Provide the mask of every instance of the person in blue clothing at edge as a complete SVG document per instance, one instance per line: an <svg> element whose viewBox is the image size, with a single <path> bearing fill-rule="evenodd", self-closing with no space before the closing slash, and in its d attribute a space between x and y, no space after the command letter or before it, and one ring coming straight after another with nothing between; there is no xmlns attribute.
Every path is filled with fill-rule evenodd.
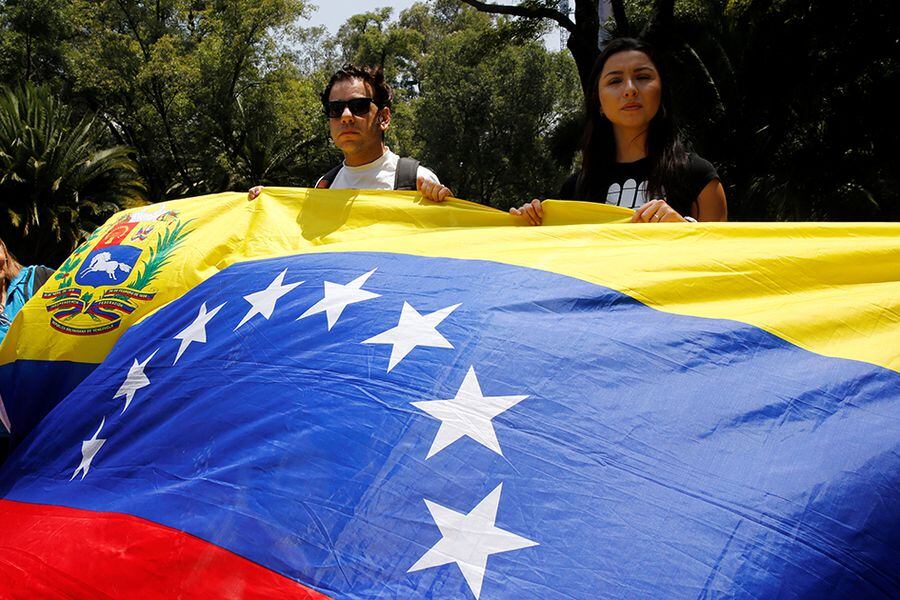
<svg viewBox="0 0 900 600"><path fill-rule="evenodd" d="M630 37L611 40L596 61L591 78L591 92L586 99L586 122L582 142L582 168L566 181L559 193L559 199L601 202L636 209L630 221L638 223L701 221L727 221L727 206L724 190L714 166L699 156L686 150L680 138L667 89L652 47L645 42ZM543 218L542 202L536 199L510 211L532 225L540 225Z"/></svg>
<svg viewBox="0 0 900 600"><path fill-rule="evenodd" d="M391 108L393 93L380 68L361 67L347 64L333 74L321 97L333 142L343 153L344 161L319 178L315 184L315 188L393 190L418 190L426 199L439 202L452 195L451 189L441 184L436 175L413 158L401 157L391 151L385 143L385 134L391 123ZM255 186L248 191L248 200L256 199L264 186Z"/></svg>
<svg viewBox="0 0 900 600"><path fill-rule="evenodd" d="M29 299L34 295L53 273L53 269L42 266L33 266L23 267L10 253L5 243L0 238L0 343L4 339L14 317Z"/></svg>

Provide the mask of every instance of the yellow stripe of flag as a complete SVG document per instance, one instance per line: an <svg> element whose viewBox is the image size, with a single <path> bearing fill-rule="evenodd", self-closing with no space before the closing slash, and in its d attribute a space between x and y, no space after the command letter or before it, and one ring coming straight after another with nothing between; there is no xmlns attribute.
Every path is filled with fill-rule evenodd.
<svg viewBox="0 0 900 600"><path fill-rule="evenodd" d="M244 194L228 193L167 203L119 214L103 227L80 255L82 262L93 245L128 215L137 215L131 237L144 226L151 232L143 239L125 241L142 249L141 259L119 289L126 289L139 278L163 236L181 223L183 238L155 279L141 290L153 294L152 300L119 300L137 306L113 331L78 336L50 328L51 306L61 298L43 298L59 290L61 281L53 278L16 320L0 352L0 365L19 359L60 360L100 363L126 328L210 276L236 262L297 253L367 251L493 261L551 271L615 289L657 309L677 314L734 320L757 326L805 349L825 355L858 360L900 371L900 224L745 223L713 224L627 224L631 211L604 205L553 201L545 203L545 224L540 227L521 226L521 220L491 208L456 200L439 205L423 202L414 193L267 188L259 200L248 202ZM56 321L104 324L104 317L79 315ZM99 304L95 293L85 303L117 310L116 297ZM170 214L153 220L163 209Z"/></svg>

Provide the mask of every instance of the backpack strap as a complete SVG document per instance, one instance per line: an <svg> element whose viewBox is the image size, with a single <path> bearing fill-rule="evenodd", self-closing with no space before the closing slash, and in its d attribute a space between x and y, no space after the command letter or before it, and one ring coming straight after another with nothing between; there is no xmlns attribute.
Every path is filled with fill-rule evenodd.
<svg viewBox="0 0 900 600"><path fill-rule="evenodd" d="M31 296L35 295L46 282L54 273L54 270L48 267L42 266L36 266L34 269L31 291Z"/></svg>
<svg viewBox="0 0 900 600"><path fill-rule="evenodd" d="M328 189L331 185L340 170L343 166L343 163L340 163L329 171L319 179L315 186L316 188L321 189Z"/></svg>
<svg viewBox="0 0 900 600"><path fill-rule="evenodd" d="M397 167L395 175L394 190L417 190L417 172L420 164L418 160L406 157L401 157L398 161Z"/></svg>

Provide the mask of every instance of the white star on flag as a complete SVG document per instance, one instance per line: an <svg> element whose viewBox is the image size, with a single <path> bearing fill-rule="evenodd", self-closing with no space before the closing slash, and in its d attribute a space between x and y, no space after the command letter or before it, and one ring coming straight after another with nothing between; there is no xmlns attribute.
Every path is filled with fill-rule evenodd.
<svg viewBox="0 0 900 600"><path fill-rule="evenodd" d="M147 377L144 372L145 367L158 351L157 349L141 363L135 358L133 364L130 368L124 381L116 393L113 398L114 399L125 396L125 404L122 410L122 414L126 411L133 399L136 392L141 389L150 385L150 381Z"/></svg>
<svg viewBox="0 0 900 600"><path fill-rule="evenodd" d="M211 311L207 312L205 301L201 306L197 316L193 322L185 329L172 338L182 340L173 364L177 363L180 357L192 342L206 343L206 325L226 303L221 304Z"/></svg>
<svg viewBox="0 0 900 600"><path fill-rule="evenodd" d="M244 299L251 304L251 308L234 329L235 331L257 314L261 314L267 321L270 318L274 311L276 303L280 298L304 282L302 281L286 285L282 285L288 269L284 269L265 289L245 296Z"/></svg>
<svg viewBox="0 0 900 600"><path fill-rule="evenodd" d="M364 301L379 297L381 295L362 289L363 285L376 269L372 270L358 277L346 285L338 284L327 281L324 282L324 298L304 312L297 320L302 319L325 311L327 319L327 329L330 331L339 318L346 307L350 304Z"/></svg>
<svg viewBox="0 0 900 600"><path fill-rule="evenodd" d="M467 436L502 456L501 448L492 423L492 419L527 398L527 395L509 396L484 396L473 367L470 367L454 399L411 402L412 405L442 422L426 458L430 458L463 436Z"/></svg>
<svg viewBox="0 0 900 600"><path fill-rule="evenodd" d="M479 598L486 570L487 560L490 555L536 546L538 543L496 527L495 522L502 490L502 482L471 511L466 515L424 499L426 505L435 523L440 530L442 538L423 555L407 572L412 572L452 563L457 564L475 598Z"/></svg>
<svg viewBox="0 0 900 600"><path fill-rule="evenodd" d="M435 328L461 304L452 305L426 315L421 315L410 305L404 301L399 322L397 326L362 342L364 344L392 344L392 349L387 371L389 372L417 346L444 348L453 348L452 344Z"/></svg>
<svg viewBox="0 0 900 600"><path fill-rule="evenodd" d="M88 473L92 462L97 453L107 440L97 438L105 423L105 416L101 422L100 426L91 439L82 442L82 449L81 447L82 458L81 462L70 478L70 482L82 470L82 481Z"/></svg>

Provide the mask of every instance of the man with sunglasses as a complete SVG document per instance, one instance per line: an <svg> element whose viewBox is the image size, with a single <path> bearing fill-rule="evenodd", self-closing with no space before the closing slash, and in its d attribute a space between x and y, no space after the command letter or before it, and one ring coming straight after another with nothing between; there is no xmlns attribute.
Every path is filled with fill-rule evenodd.
<svg viewBox="0 0 900 600"><path fill-rule="evenodd" d="M416 189L427 199L440 203L452 194L451 190L441 184L434 173L411 158L400 158L384 144L384 135L391 122L391 103L393 94L380 69L363 68L347 64L334 74L322 94L322 100L334 144L344 153L344 161L319 179L314 187L340 189ZM252 200L261 192L263 186L256 186L249 191L248 198Z"/></svg>

